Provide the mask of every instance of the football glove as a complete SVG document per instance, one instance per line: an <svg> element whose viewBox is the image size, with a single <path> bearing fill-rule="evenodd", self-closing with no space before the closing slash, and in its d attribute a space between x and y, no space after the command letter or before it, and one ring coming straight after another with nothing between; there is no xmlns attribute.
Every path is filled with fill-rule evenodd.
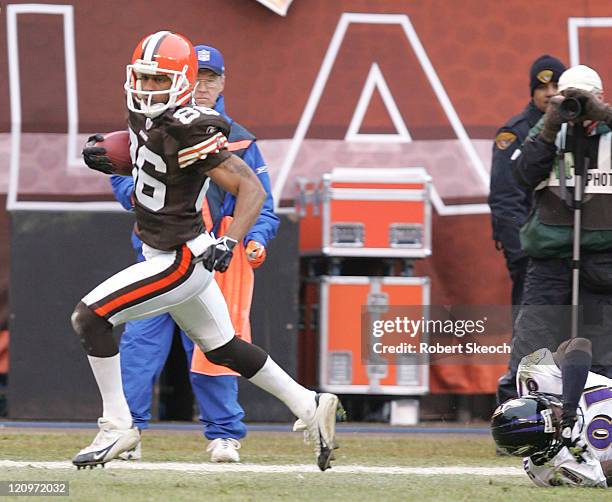
<svg viewBox="0 0 612 502"><path fill-rule="evenodd" d="M533 454L530 458L534 465L541 466L545 464L551 460L560 451L560 447L559 449L549 449Z"/></svg>
<svg viewBox="0 0 612 502"><path fill-rule="evenodd" d="M247 244L246 249L246 253L247 259L252 268L255 269L262 265L266 258L266 250L265 246L258 242L253 240L249 240Z"/></svg>
<svg viewBox="0 0 612 502"><path fill-rule="evenodd" d="M205 268L211 272L214 270L221 272L225 272L229 266L233 255L233 249L236 245L238 241L226 236L224 236L217 239L215 243L211 244L196 261L202 261Z"/></svg>
<svg viewBox="0 0 612 502"><path fill-rule="evenodd" d="M570 411L564 408L560 425L561 433L561 443L566 447L579 463L585 462L583 455L587 448L585 444L579 444L580 436L575 439L572 439L572 432L577 420L576 411L574 410Z"/></svg>
<svg viewBox="0 0 612 502"><path fill-rule="evenodd" d="M104 136L98 133L89 137L85 146L82 152L83 157L86 164L89 168L107 174L113 174L113 170L114 168L110 160L106 155L106 149L102 147L94 146L98 143L104 141Z"/></svg>

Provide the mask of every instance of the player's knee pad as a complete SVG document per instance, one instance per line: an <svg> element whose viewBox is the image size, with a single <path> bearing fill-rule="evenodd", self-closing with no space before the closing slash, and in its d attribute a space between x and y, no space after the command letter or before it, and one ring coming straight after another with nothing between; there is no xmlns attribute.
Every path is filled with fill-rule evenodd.
<svg viewBox="0 0 612 502"><path fill-rule="evenodd" d="M215 364L227 367L237 372L246 378L250 378L258 372L263 366L268 356L264 350L257 346L246 342L239 338L234 336L228 343L218 348L205 353L208 360Z"/></svg>
<svg viewBox="0 0 612 502"><path fill-rule="evenodd" d="M99 316L81 301L76 306L71 318L72 325L88 355L99 357L110 357L118 354L118 348L112 334L112 324L102 317Z"/></svg>

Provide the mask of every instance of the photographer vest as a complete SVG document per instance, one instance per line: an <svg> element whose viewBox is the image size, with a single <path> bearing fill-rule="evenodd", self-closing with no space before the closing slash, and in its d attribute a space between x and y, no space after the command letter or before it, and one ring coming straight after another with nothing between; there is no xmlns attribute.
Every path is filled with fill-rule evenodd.
<svg viewBox="0 0 612 502"><path fill-rule="evenodd" d="M612 132L607 126L599 124L586 138L586 151L583 199L581 220L583 230L612 230ZM549 178L536 187L537 213L541 222L550 225L572 226L574 217L572 207L575 183L574 172L574 137L570 126L564 124L556 139L557 152ZM559 178L561 170L565 170L565 180Z"/></svg>

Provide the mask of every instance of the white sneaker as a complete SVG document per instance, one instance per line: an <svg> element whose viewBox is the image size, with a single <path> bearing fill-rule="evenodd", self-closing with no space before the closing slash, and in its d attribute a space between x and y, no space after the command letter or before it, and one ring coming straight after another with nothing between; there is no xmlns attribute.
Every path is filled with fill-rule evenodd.
<svg viewBox="0 0 612 502"><path fill-rule="evenodd" d="M211 453L210 462L240 462L240 457L238 451L241 447L240 442L232 438L217 438L209 443L206 451Z"/></svg>
<svg viewBox="0 0 612 502"><path fill-rule="evenodd" d="M127 461L130 460L142 460L141 441L139 440L137 444L133 449L125 451L118 455L118 459Z"/></svg>
<svg viewBox="0 0 612 502"><path fill-rule="evenodd" d="M330 463L334 458L333 450L338 448L335 437L336 420L344 415L344 410L337 396L333 394L326 393L316 394L317 406L313 420L308 424L302 421L306 428L309 440L314 443L314 449L318 467L323 471L331 467ZM294 425L294 430L298 430L302 425L296 422Z"/></svg>
<svg viewBox="0 0 612 502"><path fill-rule="evenodd" d="M102 417L98 419L98 426L100 430L90 445L83 449L73 458L72 463L80 469L89 466L92 468L97 465L102 465L117 457L123 452L135 448L139 442L140 436L137 428L121 429L117 428L115 424L109 420Z"/></svg>

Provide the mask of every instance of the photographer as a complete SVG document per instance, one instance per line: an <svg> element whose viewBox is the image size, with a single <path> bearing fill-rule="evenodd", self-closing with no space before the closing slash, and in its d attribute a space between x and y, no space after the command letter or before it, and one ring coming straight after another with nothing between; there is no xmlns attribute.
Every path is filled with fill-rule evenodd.
<svg viewBox="0 0 612 502"><path fill-rule="evenodd" d="M584 153L583 197L581 207L581 251L579 300L583 308L579 335L592 340L594 358L593 371L612 377L612 335L612 309L605 306L612 305L612 106L604 102L602 81L597 72L587 66L579 65L569 69L561 75L558 85L559 95L552 98L543 117L531 131L525 143L513 155L513 173L521 185L534 191L534 206L527 222L521 230L521 246L530 258L521 309L516 319L510 366L515 369L522 357L542 347L553 350L570 335L570 307L572 295L572 253L574 222L574 169L578 151Z"/></svg>

